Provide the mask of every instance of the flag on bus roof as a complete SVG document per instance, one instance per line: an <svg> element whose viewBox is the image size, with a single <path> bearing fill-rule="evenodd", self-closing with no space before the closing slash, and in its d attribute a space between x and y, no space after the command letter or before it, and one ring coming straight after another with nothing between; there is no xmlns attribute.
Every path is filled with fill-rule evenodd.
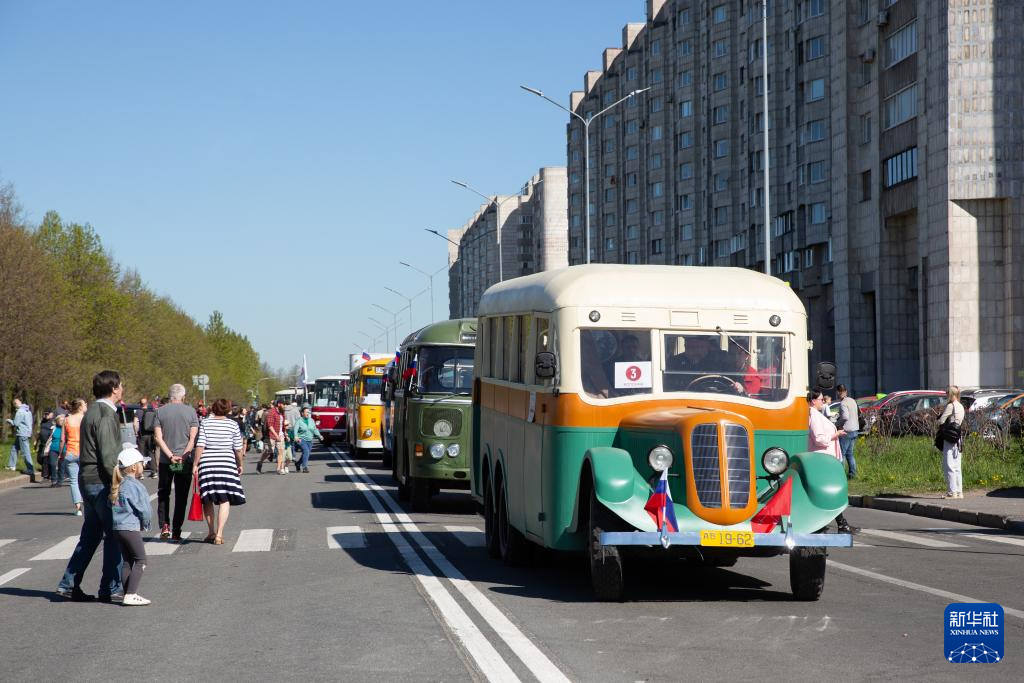
<svg viewBox="0 0 1024 683"><path fill-rule="evenodd" d="M666 468L662 473L644 508L655 522L660 532L678 532L678 525L674 511L674 506L668 486L668 471ZM667 547L667 539L663 537L662 544Z"/></svg>
<svg viewBox="0 0 1024 683"><path fill-rule="evenodd" d="M371 356L368 352L364 350L361 355L361 358L366 361L367 361L371 360Z"/></svg>
<svg viewBox="0 0 1024 683"><path fill-rule="evenodd" d="M417 360L414 355L407 368L403 373L403 380L407 380L415 375L417 371Z"/></svg>

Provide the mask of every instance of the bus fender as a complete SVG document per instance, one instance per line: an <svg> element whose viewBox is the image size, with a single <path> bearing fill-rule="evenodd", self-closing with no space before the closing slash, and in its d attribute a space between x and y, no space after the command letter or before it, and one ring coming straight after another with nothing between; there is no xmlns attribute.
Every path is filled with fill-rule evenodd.
<svg viewBox="0 0 1024 683"><path fill-rule="evenodd" d="M634 495L634 481L638 476L630 453L622 449L611 447L596 447L588 450L584 459L590 463L593 476L594 491L599 501L609 507L629 501Z"/></svg>
<svg viewBox="0 0 1024 683"><path fill-rule="evenodd" d="M817 452L806 452L792 455L789 475L794 478L794 486L792 492L792 521L797 533L811 533L825 526L848 506L848 490L845 469L839 461L830 455Z"/></svg>

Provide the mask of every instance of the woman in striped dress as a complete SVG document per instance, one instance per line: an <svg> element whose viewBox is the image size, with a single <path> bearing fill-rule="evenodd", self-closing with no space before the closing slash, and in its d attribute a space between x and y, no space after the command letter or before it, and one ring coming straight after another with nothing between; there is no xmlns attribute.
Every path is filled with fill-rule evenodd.
<svg viewBox="0 0 1024 683"><path fill-rule="evenodd" d="M203 541L218 545L223 544L223 530L229 516L230 506L245 504L245 498L240 479L244 454L242 438L237 423L227 417L231 407L230 402L225 399L218 399L211 407L211 416L201 422L195 449L193 472L198 478L199 489L209 533Z"/></svg>

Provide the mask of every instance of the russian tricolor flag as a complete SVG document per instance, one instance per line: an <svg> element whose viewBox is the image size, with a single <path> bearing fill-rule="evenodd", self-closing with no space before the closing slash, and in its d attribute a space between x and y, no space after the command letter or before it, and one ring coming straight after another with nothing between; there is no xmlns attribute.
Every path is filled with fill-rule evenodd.
<svg viewBox="0 0 1024 683"><path fill-rule="evenodd" d="M668 485L668 472L666 468L662 473L651 495L644 508L656 523L659 531L678 532L678 526L674 511L674 507Z"/></svg>
<svg viewBox="0 0 1024 683"><path fill-rule="evenodd" d="M362 356L361 356L363 360L367 361L371 360L371 357L369 353L364 350L362 353Z"/></svg>

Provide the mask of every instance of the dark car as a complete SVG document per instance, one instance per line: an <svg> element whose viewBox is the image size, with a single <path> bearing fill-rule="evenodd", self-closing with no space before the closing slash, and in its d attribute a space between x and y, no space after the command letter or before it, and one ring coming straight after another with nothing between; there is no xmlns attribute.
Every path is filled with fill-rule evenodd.
<svg viewBox="0 0 1024 683"><path fill-rule="evenodd" d="M1024 392L1020 390L1006 389L981 389L983 390L965 391L961 397L961 402L966 411L965 426L968 433L980 433L982 426L987 423L990 416L1002 403Z"/></svg>
<svg viewBox="0 0 1024 683"><path fill-rule="evenodd" d="M1024 432L1024 393L1006 397L993 408L982 413L986 418L979 425L977 432L987 441L1002 445L1009 436L1021 436Z"/></svg>
<svg viewBox="0 0 1024 683"><path fill-rule="evenodd" d="M919 398L925 396L935 396L944 397L946 392L935 390L904 390L890 393L873 402L858 403L865 423L865 432L881 431L885 434L890 434L892 425L891 419L895 413L895 407L900 403L912 398Z"/></svg>
<svg viewBox="0 0 1024 683"><path fill-rule="evenodd" d="M905 396L896 400L888 407L882 409L879 414L879 427L883 434L889 434L894 436L913 435L932 435L936 421L946 404L946 398L944 394L939 393L935 394Z"/></svg>

